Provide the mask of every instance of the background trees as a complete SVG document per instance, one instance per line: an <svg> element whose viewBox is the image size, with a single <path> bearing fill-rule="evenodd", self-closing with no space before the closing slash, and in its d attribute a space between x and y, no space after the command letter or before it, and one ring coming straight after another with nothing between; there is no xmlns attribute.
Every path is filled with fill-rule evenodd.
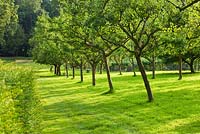
<svg viewBox="0 0 200 134"><path fill-rule="evenodd" d="M5 43L4 34L7 33L8 33L12 35L14 34L16 29L17 29L16 26L17 19L18 19L17 15L16 11L17 13L17 8L14 4L14 0L10 0L6 1L2 0L0 2L0 50L1 48L1 47L7 43ZM1 52L2 51L0 51L0 55L2 55Z"/></svg>
<svg viewBox="0 0 200 134"><path fill-rule="evenodd" d="M0 32L1 39L0 46L0 52L2 56L31 56L31 54L30 49L31 49L30 45L28 41L31 37L33 34L33 30L35 26L37 19L37 17L41 15L44 11L49 14L50 17L54 17L59 15L59 7L58 0L37 0L33 1L25 0L12 0L4 1L6 0L1 0L0 9L1 14L0 23L0 27L1 31Z"/></svg>
<svg viewBox="0 0 200 134"><path fill-rule="evenodd" d="M97 0L93 1L85 0L76 1L60 0L38 0L34 2L18 0L11 1L10 11L14 11L18 13L19 23L16 21L10 21L13 23L7 23L10 19L2 15L1 34L2 44L8 44L0 47L3 55L20 55L27 56L31 47L34 60L40 63L54 65L56 74L61 75L60 68L64 63L67 71L70 64L75 78L75 68L79 67L82 73L83 63L84 60L91 65L92 73L93 85L95 85L95 74L97 66L100 61L104 61L105 69L107 72L109 87L109 92L113 92L113 87L109 67L108 58L113 57L121 65L122 59L131 56L131 65L137 60L137 67L141 73L148 96L149 101L153 101L153 96L149 82L147 78L146 72L142 57L147 59L152 65L153 78L155 78L155 66L156 56L167 54L176 57L179 59L179 79L182 79L182 60L190 66L192 72L194 72L193 65L195 60L199 58L199 28L200 24L199 15L199 1L177 1L163 0L159 1L155 0L140 1L132 0ZM19 5L17 11L15 5ZM15 27L11 30L7 27ZM83 81L83 77L81 74L81 81ZM66 73L68 77L68 71Z"/></svg>
<svg viewBox="0 0 200 134"><path fill-rule="evenodd" d="M155 58L162 53L172 55L179 57L179 79L182 79L182 61L185 56L184 62L189 63L189 59L191 59L190 63L194 61L194 57L190 58L186 58L189 52L191 54L196 47L195 42L198 42L199 37L197 33L199 27L198 12L198 7L190 5L194 9L194 11L190 8L185 6L190 3L179 2L174 4L173 1L147 1L139 1L116 1L112 0L108 1L54 1L54 3L60 2L54 13L49 14L48 23L43 26L48 28L45 34L44 30L38 32L38 33L43 32L43 37L39 34L40 38L40 42L44 40L41 50L45 46L49 51L52 46L56 46L57 50L53 49L52 51L59 52L55 54L59 58L68 59L69 63L73 69L79 64L79 57L86 57L87 61L91 66L92 70L92 84L95 85L95 78L96 68L99 62L104 58L104 64L107 71L108 81L111 92L113 87L109 72L109 69L107 61L107 57L112 56L117 61L117 57L122 62L122 57L119 56L124 53L129 52L136 58L139 70L141 73L148 96L148 100L152 102L153 98L151 89L142 60L142 56L150 61L152 65L153 78L155 78ZM59 57L59 53L63 53L63 49L68 46L71 46L71 50L70 54ZM55 6L52 1L45 1L43 6L47 10L51 9L51 6ZM198 52L195 52L195 60L198 56ZM34 37L37 43L37 33ZM124 47L124 52L120 53L120 52ZM53 61L58 61L60 60L53 59ZM47 41L50 46L46 45ZM158 50L158 45L161 46ZM177 4L180 8L175 6ZM47 59L50 59L52 56Z"/></svg>

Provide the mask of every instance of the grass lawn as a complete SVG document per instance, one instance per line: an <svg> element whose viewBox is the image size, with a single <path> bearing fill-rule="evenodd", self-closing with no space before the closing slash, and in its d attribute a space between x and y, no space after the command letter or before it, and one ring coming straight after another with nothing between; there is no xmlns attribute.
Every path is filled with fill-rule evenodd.
<svg viewBox="0 0 200 134"><path fill-rule="evenodd" d="M147 97L141 76L132 77L132 73L125 73L121 76L116 73L111 74L115 90L115 94L105 95L101 95L108 90L108 86L105 73L104 75L97 74L97 83L96 87L91 86L91 74L86 74L83 83L79 83L79 79L78 75L73 81L70 77L68 79L63 76L59 77L55 76L46 69L41 69L37 72L38 78L37 82L44 106L44 134L163 134L189 134L200 133L200 73L192 74L184 74L182 81L177 80L178 76L175 72L159 72L155 80L150 79L151 84L155 100L151 103L147 102Z"/></svg>

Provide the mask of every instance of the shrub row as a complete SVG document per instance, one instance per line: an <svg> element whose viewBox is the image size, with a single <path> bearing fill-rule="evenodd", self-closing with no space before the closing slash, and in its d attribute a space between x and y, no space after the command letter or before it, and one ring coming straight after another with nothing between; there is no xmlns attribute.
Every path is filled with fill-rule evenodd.
<svg viewBox="0 0 200 134"><path fill-rule="evenodd" d="M41 121L42 121L41 114L41 104L40 99L36 90L33 71L29 68L19 67L13 64L3 64L0 60L0 134L41 134L42 132Z"/></svg>

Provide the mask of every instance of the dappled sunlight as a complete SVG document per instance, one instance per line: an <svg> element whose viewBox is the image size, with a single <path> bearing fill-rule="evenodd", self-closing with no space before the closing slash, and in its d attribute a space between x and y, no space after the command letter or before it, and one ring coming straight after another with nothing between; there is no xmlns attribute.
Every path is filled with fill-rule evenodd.
<svg viewBox="0 0 200 134"><path fill-rule="evenodd" d="M175 119L171 121L169 121L163 125L159 127L156 131L153 132L156 133L169 133L174 131L175 130L176 130L182 126L187 127L188 127L189 131L192 132L191 128L192 130L191 126L188 125L191 124L193 122L198 122L196 121L200 122L200 114L195 114L197 115L192 115L189 117L185 118ZM195 133L200 133L200 129L199 128L198 132ZM200 124L197 126L200 127Z"/></svg>
<svg viewBox="0 0 200 134"><path fill-rule="evenodd" d="M45 130L44 128L43 133L51 134L55 133L59 133L58 132L65 134L63 133L67 132L66 125L67 127L67 120L64 116L63 118L59 118L52 120L44 121L43 123L45 127Z"/></svg>
<svg viewBox="0 0 200 134"><path fill-rule="evenodd" d="M200 84L199 86L197 85L192 85L194 86L189 85L187 86L179 86L178 88L175 86L167 86L162 89L163 90L155 91L158 92L162 92L160 93L165 92L171 92L179 90L189 90L187 91L192 90L193 91L200 90Z"/></svg>
<svg viewBox="0 0 200 134"><path fill-rule="evenodd" d="M145 88L141 76L133 77L131 73L125 73L121 76L116 73L111 73L115 92L112 94L103 95L103 93L109 90L106 78L106 74L101 75L97 73L97 83L95 87L91 85L91 74L87 74L84 78L84 82L79 84L79 76L74 79L69 78L65 78L65 76L57 77L45 77L39 77L37 81L40 86L38 87L44 103L43 105L44 109L44 124L45 126L44 133L48 134L57 133L62 134L60 133L70 132L71 134L84 133L89 133L94 132L95 134L110 133L116 132L116 134L129 133L159 133L170 132L175 133L181 132L181 129L189 124L188 128L195 128L192 124L196 125L199 120L198 114L200 102L198 100L200 88L199 82L200 76L195 74L191 76L187 74L182 81L177 81L177 74L169 74L161 71L157 79L150 81L154 95L155 101L151 103L147 103L147 97Z"/></svg>

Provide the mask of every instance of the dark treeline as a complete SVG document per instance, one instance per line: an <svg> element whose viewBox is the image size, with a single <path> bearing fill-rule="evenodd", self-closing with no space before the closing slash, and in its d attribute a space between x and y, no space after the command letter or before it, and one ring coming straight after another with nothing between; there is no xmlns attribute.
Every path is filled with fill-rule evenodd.
<svg viewBox="0 0 200 134"><path fill-rule="evenodd" d="M10 15L10 24L7 25L2 36L2 40L0 42L0 56L9 56L7 57L14 56L31 56L31 52L30 51L31 47L28 41L30 41L29 40L33 34L34 29L37 19L38 16L45 12L49 14L49 16L53 17L59 15L58 8L58 4L57 0L42 0L44 1L38 0L31 1L27 0L9 0L8 4L12 5L16 9L14 10L6 9L1 8L6 12L6 10L8 10ZM10 14L15 14L15 20L14 20L12 15Z"/></svg>

